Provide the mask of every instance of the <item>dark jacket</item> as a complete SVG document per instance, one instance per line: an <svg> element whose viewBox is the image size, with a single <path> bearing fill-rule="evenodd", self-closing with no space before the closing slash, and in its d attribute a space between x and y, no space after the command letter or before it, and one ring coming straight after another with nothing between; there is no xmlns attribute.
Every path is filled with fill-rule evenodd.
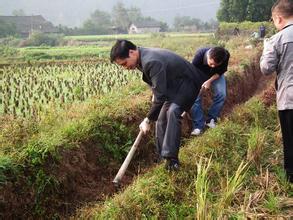
<svg viewBox="0 0 293 220"><path fill-rule="evenodd" d="M227 59L220 65L214 68L208 66L207 61L207 52L212 48L208 47L206 48L202 48L198 50L197 51L192 62L192 64L206 74L208 77L209 78L215 74L219 74L220 75L224 74L227 70L227 68L230 56L229 52L226 50L227 55Z"/></svg>
<svg viewBox="0 0 293 220"><path fill-rule="evenodd" d="M203 73L186 60L178 55L168 50L153 48L138 48L140 56L140 62L138 67L143 73L143 79L147 84L151 86L155 99L147 116L151 121L156 121L163 105L165 101L169 101L182 107L182 109L186 111L190 109L196 98L203 82L207 79Z"/></svg>

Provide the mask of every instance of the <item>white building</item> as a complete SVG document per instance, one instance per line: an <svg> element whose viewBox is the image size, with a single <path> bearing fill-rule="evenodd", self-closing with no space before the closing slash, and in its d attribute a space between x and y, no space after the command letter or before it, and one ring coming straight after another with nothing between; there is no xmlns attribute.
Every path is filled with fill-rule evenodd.
<svg viewBox="0 0 293 220"><path fill-rule="evenodd" d="M132 23L129 28L129 34L133 34L150 33L155 33L160 32L160 26L161 26L159 22L153 21L144 21L142 22Z"/></svg>

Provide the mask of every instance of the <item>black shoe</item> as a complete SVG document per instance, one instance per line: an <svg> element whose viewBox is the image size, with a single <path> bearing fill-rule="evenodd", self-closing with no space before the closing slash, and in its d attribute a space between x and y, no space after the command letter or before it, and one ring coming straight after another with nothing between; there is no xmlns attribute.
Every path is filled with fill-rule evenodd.
<svg viewBox="0 0 293 220"><path fill-rule="evenodd" d="M163 160L163 158L161 157L162 156L157 153L155 153L154 156L153 162L157 164L161 163Z"/></svg>
<svg viewBox="0 0 293 220"><path fill-rule="evenodd" d="M180 166L179 163L180 162L176 159L167 159L166 163L165 164L165 169L168 171L178 171Z"/></svg>

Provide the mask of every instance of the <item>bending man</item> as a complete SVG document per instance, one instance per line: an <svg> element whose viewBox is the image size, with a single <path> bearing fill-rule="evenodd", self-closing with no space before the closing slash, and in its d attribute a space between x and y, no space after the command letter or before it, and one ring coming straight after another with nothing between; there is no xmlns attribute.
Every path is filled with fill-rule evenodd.
<svg viewBox="0 0 293 220"><path fill-rule="evenodd" d="M211 128L215 128L217 120L220 114L224 104L226 96L226 82L224 74L227 70L230 55L228 51L222 47L214 47L212 48L202 48L197 51L193 60L192 64L203 72L209 79L202 84L202 90L207 90L212 88L213 92L213 102L208 112L207 119L206 121L203 113L201 97L200 94L197 98L191 110L191 115L193 123L193 127L191 135L200 135L206 125Z"/></svg>
<svg viewBox="0 0 293 220"><path fill-rule="evenodd" d="M165 169L169 170L177 170L179 166L178 154L179 152L181 132L181 115L184 111L188 111L194 102L200 90L202 83L206 80L204 75L199 71L189 62L173 52L163 49L138 47L130 41L124 40L118 40L112 48L110 57L111 61L128 69L134 69L136 68L142 72L142 79L151 87L154 97L151 108L146 117L138 127L145 133L149 132L151 122L156 121L156 145L158 152L162 158L166 159Z"/></svg>

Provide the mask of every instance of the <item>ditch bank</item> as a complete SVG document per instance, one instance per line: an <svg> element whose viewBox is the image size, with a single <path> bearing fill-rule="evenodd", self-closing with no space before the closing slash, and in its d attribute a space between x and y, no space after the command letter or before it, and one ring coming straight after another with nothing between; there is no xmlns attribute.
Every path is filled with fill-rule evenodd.
<svg viewBox="0 0 293 220"><path fill-rule="evenodd" d="M24 165L21 170L22 174L17 177L12 173L6 172L8 178L5 184L0 186L0 217L4 219L13 219L21 218L25 219L40 218L44 219L61 218L68 218L79 208L92 202L104 201L108 197L113 195L117 191L112 182L128 150L132 143L128 143L128 148L124 148L123 157L118 160L113 154L105 149L104 145L107 143L101 139L101 136L93 136L85 140L81 140L72 147L68 149L65 145L58 148L58 158L48 153L44 159L44 163L38 167L38 171L29 164ZM264 90L272 81L272 77L267 78L261 75L259 68L259 56L251 60L250 65L245 66L242 73L232 75L227 77L227 99L222 114L223 117L232 111L234 106L242 103L246 101L257 93ZM153 166L155 166L155 148L152 134L147 137L144 137L123 179L122 184L124 187L131 183L134 177L141 173L144 173ZM146 109L140 109L130 114L121 115L117 118L113 117L111 120L116 121L126 127L130 127L127 134L119 134L120 130L112 127L108 125L109 121L99 128L106 131L117 145L123 147L124 143L130 140L134 140L138 132L137 127L141 120L145 116ZM191 121L188 117L183 120L183 137L189 137L191 129ZM274 99L270 98L273 93L271 88L269 92L264 94L269 103L273 103ZM211 101L208 94L204 94L204 105L208 105ZM148 95L142 98L146 102L150 97ZM131 139L123 138L126 135L130 135Z"/></svg>

